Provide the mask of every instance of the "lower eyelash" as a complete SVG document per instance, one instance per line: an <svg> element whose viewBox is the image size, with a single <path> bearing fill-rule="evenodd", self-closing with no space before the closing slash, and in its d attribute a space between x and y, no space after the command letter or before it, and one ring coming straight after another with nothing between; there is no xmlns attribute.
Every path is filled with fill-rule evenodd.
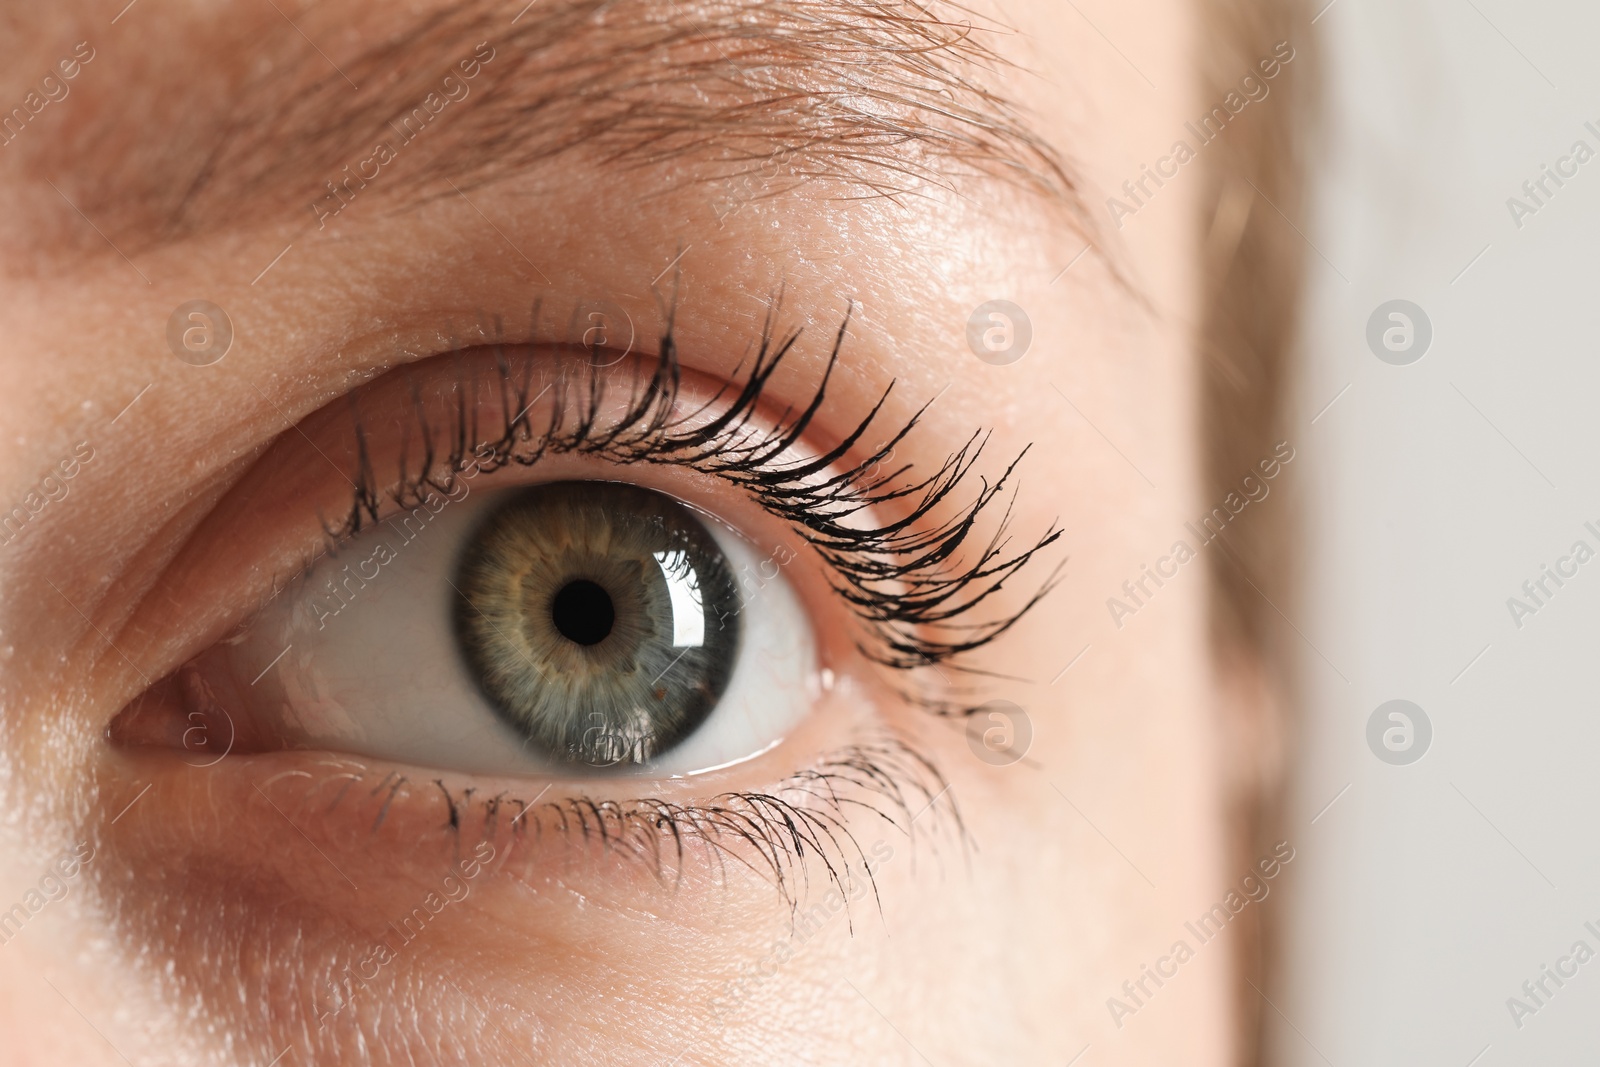
<svg viewBox="0 0 1600 1067"><path fill-rule="evenodd" d="M838 474L822 476L851 453L878 419L895 382L832 451L802 463L779 459L801 439L821 409L847 334L850 311L841 323L816 390L802 411L790 407L770 431L754 425L761 398L774 373L799 340L800 330L775 337L775 310L769 313L744 382L725 386L701 406L679 413L681 370L670 312L654 370L646 377L634 361L628 408L614 426L598 426L607 383L590 347L587 380L575 383L564 370L538 394L532 393L536 358L524 354L520 375L503 347L494 349L503 424L494 439L479 435L478 416L479 379L457 373L450 426L434 427L413 382L414 432L422 441L422 461L409 473L403 443L398 484L384 492L375 483L356 398L351 400L359 465L352 504L343 524L327 533L338 544L378 519L383 494L401 508L417 507L430 492L450 493L458 474L474 463L489 472L512 463L531 468L547 454L584 454L622 465L648 463L682 466L718 477L743 489L770 513L790 523L820 556L832 575L831 585L865 623L869 639L857 644L867 659L900 671L947 663L1000 637L1046 595L1059 579L1060 564L1022 606L998 618L968 622L968 616L1063 533L1054 523L1029 548L1009 553L1010 503L989 542L960 559L976 534L978 518L996 500L1028 451L1026 446L991 485L986 477L971 501L938 520L979 460L990 434L976 431L929 476L915 479L910 463L887 472L880 469L923 418L926 404L879 447ZM535 430L528 411L546 393L552 394L549 425ZM850 519L879 513L879 508L899 515L872 527L850 526ZM448 442L440 463L439 440Z"/></svg>
<svg viewBox="0 0 1600 1067"><path fill-rule="evenodd" d="M683 804L652 797L618 801L579 796L554 801L526 800L504 793L478 799L471 787L454 794L438 779L419 786L442 793L444 809L440 826L456 834L464 847L473 833L494 843L505 833L542 840L547 831L574 847L598 847L604 855L642 864L663 886L679 884L698 845L721 875L730 861L766 877L787 904L793 920L809 893L810 861L820 861L828 883L849 901L856 894L858 869L878 902L877 887L866 853L847 819L854 810L872 814L880 824L915 843L919 829L930 837L951 828L964 849L971 843L953 797L941 806L950 785L932 761L899 737L887 735L841 749L779 782L771 791L731 791L697 803ZM377 834L392 803L413 783L392 772L369 790L350 789L352 775L345 771L334 777L345 780L324 814L362 797L379 808L372 829ZM937 806L947 810L923 823L923 815Z"/></svg>

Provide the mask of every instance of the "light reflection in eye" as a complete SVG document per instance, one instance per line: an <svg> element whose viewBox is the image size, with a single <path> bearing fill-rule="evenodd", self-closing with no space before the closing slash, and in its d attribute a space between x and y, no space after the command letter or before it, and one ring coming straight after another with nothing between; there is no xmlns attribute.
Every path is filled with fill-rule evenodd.
<svg viewBox="0 0 1600 1067"><path fill-rule="evenodd" d="M673 647L698 647L704 644L705 623L699 579L683 550L657 551L652 554L661 569L666 582L673 614Z"/></svg>

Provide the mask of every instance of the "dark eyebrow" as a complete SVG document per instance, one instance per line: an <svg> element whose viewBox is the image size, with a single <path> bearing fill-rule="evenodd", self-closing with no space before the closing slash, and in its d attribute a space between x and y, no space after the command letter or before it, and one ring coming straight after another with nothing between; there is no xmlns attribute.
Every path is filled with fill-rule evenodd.
<svg viewBox="0 0 1600 1067"><path fill-rule="evenodd" d="M371 181L405 202L462 191L578 155L609 167L643 168L682 163L672 171L727 193L757 198L809 184L834 197L908 197L980 174L1003 177L1065 207L1078 223L1087 218L1069 165L998 87L1012 69L986 41L1004 30L945 0L722 0L694 5L645 0L536 0L513 19L514 5L473 0L432 12L358 51L318 47L341 36L312 9L243 45L262 72L238 76L213 100L191 91L184 104L195 110L157 145L141 144L136 166L104 167L116 186L98 187L69 159L41 160L56 182L70 170L76 205L136 248L295 209L313 226ZM133 122L111 99L96 108L99 122ZM403 165L400 180L383 183L382 146ZM95 139L79 136L75 156Z"/></svg>

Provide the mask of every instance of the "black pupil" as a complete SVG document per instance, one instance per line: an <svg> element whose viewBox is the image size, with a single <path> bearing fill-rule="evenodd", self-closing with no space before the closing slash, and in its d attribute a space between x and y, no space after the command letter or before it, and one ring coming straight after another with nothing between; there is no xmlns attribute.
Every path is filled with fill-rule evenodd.
<svg viewBox="0 0 1600 1067"><path fill-rule="evenodd" d="M556 595L551 607L552 619L558 631L567 638L580 645L591 646L599 643L611 633L615 620L615 611L612 599L605 589L597 583L582 578L568 583Z"/></svg>

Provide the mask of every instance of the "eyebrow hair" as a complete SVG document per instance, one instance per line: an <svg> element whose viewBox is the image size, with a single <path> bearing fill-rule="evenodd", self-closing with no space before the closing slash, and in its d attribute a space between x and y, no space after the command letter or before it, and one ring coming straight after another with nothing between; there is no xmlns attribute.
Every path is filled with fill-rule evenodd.
<svg viewBox="0 0 1600 1067"><path fill-rule="evenodd" d="M337 64L313 42L335 37L307 11L275 40L250 38L262 72L239 76L202 119L187 116L168 146L139 153L140 169L110 167L122 183L115 189L86 188L77 204L137 246L162 243L300 201L310 223L371 181L379 144L406 158L407 180L389 183L385 194L411 203L484 185L577 155L612 168L667 168L728 197L756 200L810 184L832 198L909 197L984 174L1025 186L1066 209L1079 227L1089 226L1077 182L1065 159L996 86L1013 67L984 41L1004 31L950 0L717 0L693 5L645 0L537 0L513 19L504 5L471 0L429 14Z"/></svg>

